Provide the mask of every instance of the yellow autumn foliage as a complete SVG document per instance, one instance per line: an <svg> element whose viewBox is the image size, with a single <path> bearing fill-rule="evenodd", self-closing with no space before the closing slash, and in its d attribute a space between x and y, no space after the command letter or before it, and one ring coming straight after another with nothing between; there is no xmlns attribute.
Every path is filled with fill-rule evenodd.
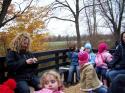
<svg viewBox="0 0 125 93"><path fill-rule="evenodd" d="M9 45L13 38L19 33L24 31L25 32L31 33L30 34L32 39L31 50L35 52L44 50L48 49L48 43L46 41L46 37L49 35L46 33L41 33L43 32L39 30L41 30L45 28L44 21L43 21L39 18L37 18L34 16L32 11L28 10L28 11L18 17L17 17L16 21L16 25L15 26L9 27L9 29L8 30L4 32L0 32L0 45L1 43L0 50L0 56L3 55L5 55L7 51L6 51L8 47L9 49ZM37 31L38 29L39 31Z"/></svg>

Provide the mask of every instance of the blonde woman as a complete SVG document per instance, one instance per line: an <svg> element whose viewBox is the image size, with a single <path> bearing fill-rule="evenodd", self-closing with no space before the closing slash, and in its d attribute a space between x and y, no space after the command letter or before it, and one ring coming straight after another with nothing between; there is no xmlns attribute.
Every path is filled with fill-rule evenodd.
<svg viewBox="0 0 125 93"><path fill-rule="evenodd" d="M17 84L16 92L19 93L30 93L29 85L34 87L36 91L37 90L39 89L39 78L34 74L36 73L34 73L37 68L38 65L36 64L37 60L38 59L34 57L30 51L30 49L31 39L29 34L25 32L22 33L18 34L12 41L11 43L10 50L7 55L6 58L7 58L7 62L8 70L9 70L8 77L14 78L16 80Z"/></svg>

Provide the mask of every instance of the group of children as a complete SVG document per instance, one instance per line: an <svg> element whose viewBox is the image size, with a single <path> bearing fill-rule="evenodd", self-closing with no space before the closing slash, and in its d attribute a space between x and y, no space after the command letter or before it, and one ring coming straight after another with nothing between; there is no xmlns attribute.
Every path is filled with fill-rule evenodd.
<svg viewBox="0 0 125 93"><path fill-rule="evenodd" d="M95 55L92 50L92 46L88 41L79 51L76 47L76 45L71 46L70 48L70 52L68 52L68 56L71 60L70 65L68 77L68 83L72 83L72 79L74 71L78 72L77 73L76 76L77 82L80 82L80 89L82 93L90 93L94 92L99 93L107 93L107 89L101 82L99 77L104 78L101 80L106 80L107 76L111 83L111 91L115 91L120 93L125 93L125 92L118 92L121 90L125 91L125 89L121 89L120 83L124 88L125 84L123 81L125 76L125 33L124 31L121 35L121 39L117 47L112 60L112 55L107 51L108 47L108 45L104 42L99 43L98 47L98 51ZM31 72L37 71L36 70L38 66L37 61L37 60L32 54L30 51L31 42L31 38L29 34L24 32L19 34L12 40L11 45L9 50L7 53L6 60L8 72L8 78L13 78L6 81L2 84L0 86L0 93L14 93L14 90L16 91L15 93L30 93L30 90L29 85L33 86L35 90L35 92L33 93L63 93L63 84L60 78L60 76L58 72L52 70L48 71L43 74L41 79L39 81L39 77L36 74ZM114 68L108 71L108 67L112 68ZM116 86L115 83L118 84L119 87ZM115 92L109 92L108 90L108 93L115 93Z"/></svg>
<svg viewBox="0 0 125 93"><path fill-rule="evenodd" d="M69 81L69 77L70 79L72 75L70 74L73 74L73 71L76 71L77 73L76 79L78 78L80 81L81 89L79 89L83 92L81 93L86 93L94 91L94 92L99 93L107 93L107 89L104 85L103 87L104 82L106 86L107 85L106 78L106 73L108 69L108 68L107 64L112 60L112 56L108 51L108 45L104 42L100 42L98 46L98 51L95 55L92 50L92 45L89 42L85 43L84 47L83 48L82 46L78 53L78 49L76 52L76 46L74 45L71 47L70 48L71 52L67 54L70 54L71 64L69 70L68 83L72 83L71 78ZM104 80L102 84L101 77ZM76 56L73 56L74 55ZM71 72L72 70L72 73Z"/></svg>
<svg viewBox="0 0 125 93"><path fill-rule="evenodd" d="M105 76L107 68L107 62L110 62L112 59L112 55L107 51L108 47L106 43L103 42L98 45L98 53L95 55L92 51L92 47L90 43L86 43L84 47L85 48L80 49L79 53L78 50L76 53L76 47L75 45L69 49L71 49L71 50L68 54L68 55L71 59L71 63L69 71L68 82L68 83L72 83L72 75L74 70L76 69L77 75L76 79L77 79L78 82L80 79L80 91L82 91L82 93L90 93L94 92L99 93L107 93L107 89L99 79L98 76L99 74L103 77L105 78ZM58 72L51 70L46 72L42 75L42 76L40 80L40 84L41 90L33 92L36 93L64 93L63 90L64 87L59 74ZM8 93L15 93L13 92L5 92ZM1 87L4 85L1 85L0 88L1 91ZM14 88L11 89L15 89L15 86ZM16 84L15 82L14 84ZM5 93L4 91L3 93Z"/></svg>

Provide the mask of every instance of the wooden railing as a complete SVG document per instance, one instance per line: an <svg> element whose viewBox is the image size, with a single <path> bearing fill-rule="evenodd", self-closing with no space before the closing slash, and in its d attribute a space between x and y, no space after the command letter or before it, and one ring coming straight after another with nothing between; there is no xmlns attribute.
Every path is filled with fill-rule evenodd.
<svg viewBox="0 0 125 93"><path fill-rule="evenodd" d="M33 53L33 54L37 59L38 57L38 62L35 64L39 64L39 66L37 70L39 72L50 69L57 69L58 71L59 67L60 66L64 66L68 64L67 59L66 52L70 51L67 49L61 49L59 50L54 50L50 51L40 52ZM5 60L7 59L4 57L0 57L0 83L4 81L6 78L7 69Z"/></svg>
<svg viewBox="0 0 125 93"><path fill-rule="evenodd" d="M41 71L54 68L58 70L59 68L59 66L63 66L68 65L68 61L66 53L70 50L68 49L62 49L60 50L56 50L41 52L33 53L36 58L38 58L38 62L37 62L39 65L38 71Z"/></svg>
<svg viewBox="0 0 125 93"><path fill-rule="evenodd" d="M38 61L37 64L39 64L39 69L38 67L37 71L40 72L44 70L53 69L53 68L58 70L60 66L64 66L69 65L70 62L69 61L67 58L66 53L69 52L69 49L62 49L58 50L54 50L50 51L40 52L33 53L33 54L37 59L38 57ZM5 59L7 58L3 57L0 57L0 83L4 81L6 78L6 73L7 71L6 66L5 62L6 64ZM112 49L108 51L111 53L115 53L113 52L116 50ZM98 52L97 51L97 49L93 49L94 53Z"/></svg>

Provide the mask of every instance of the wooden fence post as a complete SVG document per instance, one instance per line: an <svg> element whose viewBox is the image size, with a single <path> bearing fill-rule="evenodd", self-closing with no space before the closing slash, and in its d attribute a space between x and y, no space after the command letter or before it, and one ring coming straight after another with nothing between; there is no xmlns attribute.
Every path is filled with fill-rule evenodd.
<svg viewBox="0 0 125 93"><path fill-rule="evenodd" d="M55 53L55 58L56 70L59 70L59 53Z"/></svg>

